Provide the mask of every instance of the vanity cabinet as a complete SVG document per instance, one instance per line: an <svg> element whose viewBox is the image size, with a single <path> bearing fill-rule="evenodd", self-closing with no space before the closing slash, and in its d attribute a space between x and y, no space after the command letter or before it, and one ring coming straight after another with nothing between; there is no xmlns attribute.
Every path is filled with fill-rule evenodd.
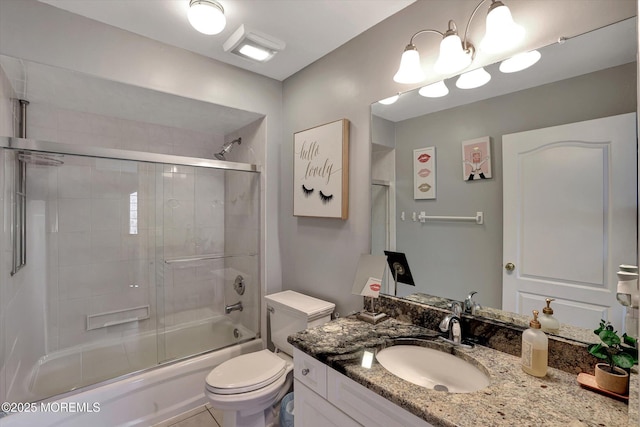
<svg viewBox="0 0 640 427"><path fill-rule="evenodd" d="M295 423L296 427L324 427L328 426L347 427L363 425L369 427L427 427L432 425L396 405L351 379L328 367L321 362L294 348L294 375Z"/></svg>

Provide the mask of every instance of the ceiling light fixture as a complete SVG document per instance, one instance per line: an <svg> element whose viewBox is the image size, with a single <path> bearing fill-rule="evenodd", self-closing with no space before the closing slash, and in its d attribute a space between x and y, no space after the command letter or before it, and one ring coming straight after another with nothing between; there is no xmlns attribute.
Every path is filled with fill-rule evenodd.
<svg viewBox="0 0 640 427"><path fill-rule="evenodd" d="M501 62L499 69L502 73L511 73L521 71L533 65L538 62L541 57L540 51L534 50L532 51L520 53L512 57Z"/></svg>
<svg viewBox="0 0 640 427"><path fill-rule="evenodd" d="M471 89L483 86L491 80L491 75L482 67L471 71L461 74L458 78L456 82L456 86L461 89Z"/></svg>
<svg viewBox="0 0 640 427"><path fill-rule="evenodd" d="M224 15L224 10L221 4L213 0L190 0L188 14L187 14L190 24L198 31L207 35L213 35L218 34L226 27L226 19Z"/></svg>
<svg viewBox="0 0 640 427"><path fill-rule="evenodd" d="M419 89L418 93L422 96L432 98L445 97L449 92L449 91L444 81L441 81L425 86Z"/></svg>
<svg viewBox="0 0 640 427"><path fill-rule="evenodd" d="M258 31L248 29L241 25L223 44L223 48L225 52L229 52L244 58L259 62L265 62L269 60L277 53L285 48L286 44L282 41L274 37Z"/></svg>
<svg viewBox="0 0 640 427"><path fill-rule="evenodd" d="M469 27L477 11L488 0L481 0L472 13L466 26L463 39L458 35L457 26L453 20L449 21L448 30L444 33L431 29L420 30L412 36L402 55L399 69L394 76L394 81L407 84L418 83L424 80L426 76L420 64L419 54L414 43L414 38L420 34L429 33L439 34L442 38L439 56L434 66L436 72L445 75L452 75L468 67L474 59L475 49L473 45L467 38ZM494 52L508 50L521 41L524 34L524 29L513 21L510 11L500 0L491 0L492 4L488 10L486 35L481 43L482 49Z"/></svg>

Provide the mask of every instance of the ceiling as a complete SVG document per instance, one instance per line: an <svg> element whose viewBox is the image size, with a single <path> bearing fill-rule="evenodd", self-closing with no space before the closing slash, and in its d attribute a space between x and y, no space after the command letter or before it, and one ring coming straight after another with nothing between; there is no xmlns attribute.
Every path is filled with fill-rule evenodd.
<svg viewBox="0 0 640 427"><path fill-rule="evenodd" d="M307 66L383 20L411 4L416 0L217 0L224 7L227 25L220 34L211 36L203 35L192 28L187 19L188 0L38 0L44 3L171 45L184 49L281 81ZM286 48L267 63L256 63L223 51L222 44L242 23L247 28L268 34L285 42Z"/></svg>

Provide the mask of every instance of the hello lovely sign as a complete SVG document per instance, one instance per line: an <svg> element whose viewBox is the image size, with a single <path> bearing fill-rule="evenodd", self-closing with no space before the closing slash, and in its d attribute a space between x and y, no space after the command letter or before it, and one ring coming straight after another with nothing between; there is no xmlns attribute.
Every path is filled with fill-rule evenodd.
<svg viewBox="0 0 640 427"><path fill-rule="evenodd" d="M293 208L294 216L321 217L348 219L348 156L349 122L346 118L295 133L294 138L294 165Z"/></svg>

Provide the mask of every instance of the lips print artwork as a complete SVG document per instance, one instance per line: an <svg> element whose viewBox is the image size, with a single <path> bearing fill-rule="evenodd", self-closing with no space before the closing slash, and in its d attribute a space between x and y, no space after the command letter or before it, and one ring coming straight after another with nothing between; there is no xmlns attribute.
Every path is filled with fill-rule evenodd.
<svg viewBox="0 0 640 427"><path fill-rule="evenodd" d="M424 163L428 162L431 157L429 154L423 153L419 155L418 160L419 162Z"/></svg>
<svg viewBox="0 0 640 427"><path fill-rule="evenodd" d="M418 175L421 177L427 177L431 174L431 170L424 168L418 171Z"/></svg>

